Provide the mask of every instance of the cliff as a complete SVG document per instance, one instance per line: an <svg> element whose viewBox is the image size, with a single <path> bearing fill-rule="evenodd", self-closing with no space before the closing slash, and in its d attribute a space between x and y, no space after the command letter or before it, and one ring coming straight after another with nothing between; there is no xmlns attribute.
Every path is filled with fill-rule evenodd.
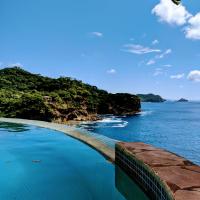
<svg viewBox="0 0 200 200"><path fill-rule="evenodd" d="M101 90L96 87L68 77L52 78L46 77L28 72L18 67L8 68L0 70L0 116L5 117L13 117L29 119L34 119L48 121L53 121L64 122L70 120L97 120L99 114L131 115L140 111L140 99L136 96L131 94L123 93L111 94L104 90Z"/></svg>

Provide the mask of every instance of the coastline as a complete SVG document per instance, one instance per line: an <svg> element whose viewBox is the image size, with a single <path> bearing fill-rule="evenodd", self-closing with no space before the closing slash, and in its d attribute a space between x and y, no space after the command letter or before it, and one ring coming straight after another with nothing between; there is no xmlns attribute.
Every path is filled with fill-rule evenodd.
<svg viewBox="0 0 200 200"><path fill-rule="evenodd" d="M33 120L10 118L0 118L0 122L3 122L30 125L58 131L63 133L88 145L100 153L106 158L120 167L132 180L136 182L147 195L151 198L163 197L170 200L189 199L198 199L200 194L199 193L200 179L196 178L200 176L199 167L183 157L163 149L160 149L147 144L134 142L122 142L115 140L93 133L85 132L82 130L73 126L51 122ZM115 149L109 145L110 142L115 145ZM138 170L142 171L139 174ZM109 141L103 141L107 139Z"/></svg>
<svg viewBox="0 0 200 200"><path fill-rule="evenodd" d="M79 129L72 126L67 125L63 124L59 124L54 122L48 122L36 120L32 120L15 118L0 118L0 122L13 123L19 124L23 124L37 126L43 128L51 129L57 131L61 132L88 145L100 153L107 159L113 163L115 162L115 152L114 148L109 147L108 145L97 138L95 138L95 134L91 134L85 133ZM115 141L111 139L104 136L105 141L107 139L114 142Z"/></svg>

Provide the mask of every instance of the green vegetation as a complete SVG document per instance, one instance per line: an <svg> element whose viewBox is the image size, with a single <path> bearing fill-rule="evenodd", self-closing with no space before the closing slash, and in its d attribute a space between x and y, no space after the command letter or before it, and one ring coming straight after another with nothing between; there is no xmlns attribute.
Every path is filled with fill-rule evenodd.
<svg viewBox="0 0 200 200"><path fill-rule="evenodd" d="M151 94L137 94L137 95L141 100L143 102L162 102L167 101L161 97L162 96Z"/></svg>
<svg viewBox="0 0 200 200"><path fill-rule="evenodd" d="M93 120L97 119L97 114L117 114L115 115L133 114L140 110L140 101L138 97L134 95L121 93L119 94L112 94L98 88L74 79L67 77L54 78L44 77L40 75L30 73L18 67L6 68L0 70L0 117L12 117L43 120L48 121L57 121L64 122L68 120Z"/></svg>

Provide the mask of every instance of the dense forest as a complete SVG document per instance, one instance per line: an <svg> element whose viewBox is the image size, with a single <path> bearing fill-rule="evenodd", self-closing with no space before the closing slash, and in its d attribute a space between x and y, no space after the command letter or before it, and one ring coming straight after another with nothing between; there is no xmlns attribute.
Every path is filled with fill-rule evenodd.
<svg viewBox="0 0 200 200"><path fill-rule="evenodd" d="M149 94L137 94L137 95L141 100L143 102L162 102L167 101L160 96L161 95Z"/></svg>
<svg viewBox="0 0 200 200"><path fill-rule="evenodd" d="M64 122L70 120L96 120L99 114L131 115L141 110L140 100L137 96L125 93L112 94L107 92L96 87L68 77L52 78L42 76L38 74L33 74L18 67L11 68L5 68L0 71L0 117L12 117L50 121L55 121Z"/></svg>

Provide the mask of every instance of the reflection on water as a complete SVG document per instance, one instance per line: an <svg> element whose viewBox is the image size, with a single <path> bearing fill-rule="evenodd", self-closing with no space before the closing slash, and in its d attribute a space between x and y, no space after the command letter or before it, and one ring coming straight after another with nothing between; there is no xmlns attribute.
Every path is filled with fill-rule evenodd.
<svg viewBox="0 0 200 200"><path fill-rule="evenodd" d="M0 131L15 132L24 132L29 130L28 126L26 125L21 124L9 123L0 122Z"/></svg>
<svg viewBox="0 0 200 200"><path fill-rule="evenodd" d="M124 171L119 168L121 167L115 166L115 185L118 191L128 200L148 200L148 198L142 191L136 183L130 179Z"/></svg>

